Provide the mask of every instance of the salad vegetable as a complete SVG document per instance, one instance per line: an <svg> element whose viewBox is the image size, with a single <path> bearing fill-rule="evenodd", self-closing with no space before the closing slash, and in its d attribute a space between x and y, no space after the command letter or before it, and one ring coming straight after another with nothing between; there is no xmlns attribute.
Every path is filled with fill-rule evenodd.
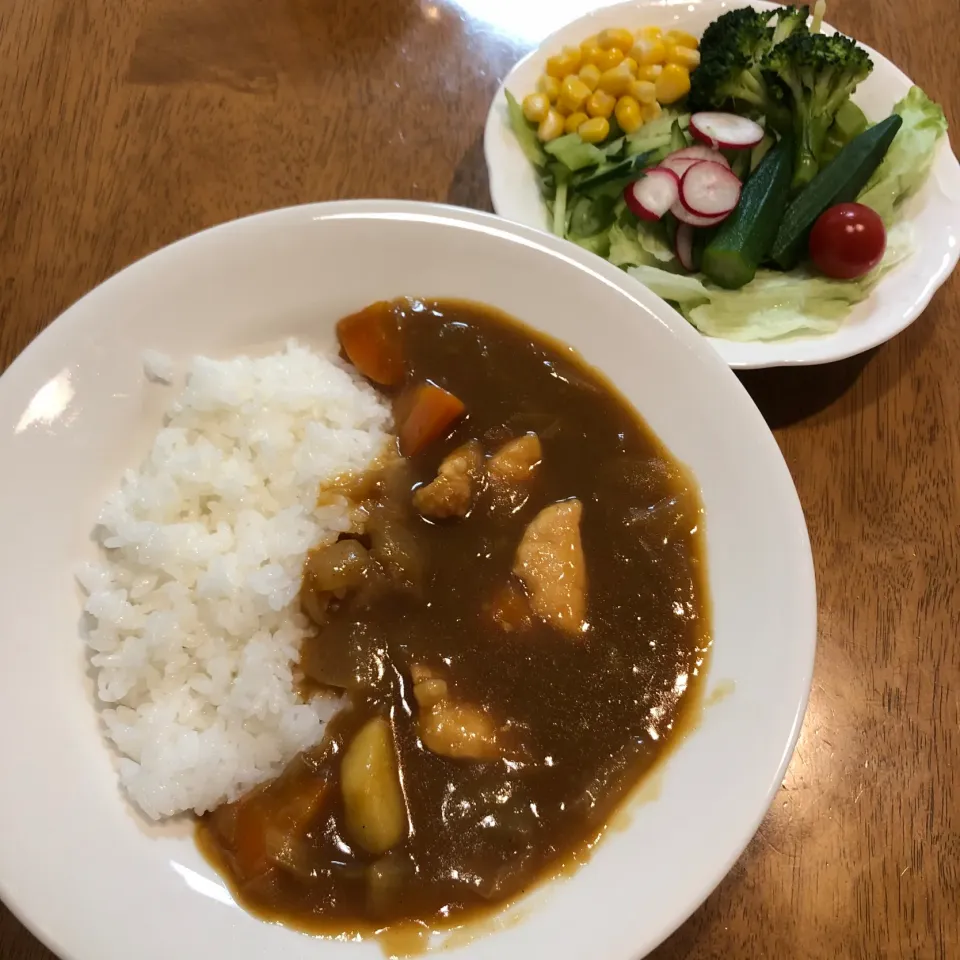
<svg viewBox="0 0 960 960"><path fill-rule="evenodd" d="M772 13L745 7L726 12L708 26L699 42L689 34L652 27L606 30L549 58L536 90L519 102L507 91L508 117L522 149L536 171L553 231L625 269L678 308L701 332L730 339L767 339L835 330L852 305L865 297L881 275L909 254L908 231L887 235L879 218L892 225L902 199L921 185L947 126L941 109L914 87L888 117L872 125L850 96L873 68L869 55L850 38L819 33L824 3L818 0L812 21L807 6L787 6Z"/></svg>

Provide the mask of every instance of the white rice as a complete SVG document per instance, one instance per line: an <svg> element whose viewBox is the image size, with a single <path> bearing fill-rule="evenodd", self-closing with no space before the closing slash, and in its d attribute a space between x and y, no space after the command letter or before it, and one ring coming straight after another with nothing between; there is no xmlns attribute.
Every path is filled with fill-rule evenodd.
<svg viewBox="0 0 960 960"><path fill-rule="evenodd" d="M293 690L292 665L307 627L296 602L306 550L357 528L358 517L344 498L317 508L318 486L345 472L364 470L385 449L390 412L374 391L337 363L291 341L284 352L263 358L216 361L198 356L190 365L186 385L140 470L128 470L101 510L96 535L104 550L103 563L86 565L77 575L88 596L84 607L95 623L88 636L106 735L119 751L119 777L130 798L152 819L188 810L204 813L273 775L300 750L318 741L330 703L300 703Z"/></svg>

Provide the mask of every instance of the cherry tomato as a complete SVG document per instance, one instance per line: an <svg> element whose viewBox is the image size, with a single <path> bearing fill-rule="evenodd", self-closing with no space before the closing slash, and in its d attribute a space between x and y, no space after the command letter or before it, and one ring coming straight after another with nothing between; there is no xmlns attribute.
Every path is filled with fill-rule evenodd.
<svg viewBox="0 0 960 960"><path fill-rule="evenodd" d="M820 271L829 277L848 280L862 277L881 261L886 245L886 233L884 225L878 214L869 207L856 203L842 203L827 209L817 220L812 230L809 241L809 250L811 258Z"/></svg>

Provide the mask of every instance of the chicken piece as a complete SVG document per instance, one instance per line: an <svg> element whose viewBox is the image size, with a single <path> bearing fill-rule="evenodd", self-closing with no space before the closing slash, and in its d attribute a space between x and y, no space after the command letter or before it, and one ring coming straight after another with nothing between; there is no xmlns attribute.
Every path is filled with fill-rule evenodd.
<svg viewBox="0 0 960 960"><path fill-rule="evenodd" d="M472 506L477 476L482 465L483 455L479 442L473 440L453 451L441 462L437 477L428 484L416 490L413 497L414 506L424 515L440 519L466 516Z"/></svg>
<svg viewBox="0 0 960 960"><path fill-rule="evenodd" d="M433 753L454 759L489 760L501 758L503 752L497 738L497 732L494 722L484 711L471 705L457 702L450 697L447 683L427 668L414 664L410 670L414 681L414 695L420 708L418 730L421 741Z"/></svg>
<svg viewBox="0 0 960 960"><path fill-rule="evenodd" d="M523 581L535 613L548 623L566 633L573 635L581 633L586 606L586 572L580 532L582 505L578 499L553 504L543 509L528 525L517 551L513 572Z"/></svg>
<svg viewBox="0 0 960 960"><path fill-rule="evenodd" d="M524 630L532 624L532 614L529 600L517 583L513 582L511 577L511 581L498 589L489 603L485 604L485 610L493 624L506 633Z"/></svg>
<svg viewBox="0 0 960 960"><path fill-rule="evenodd" d="M542 445L536 433L527 433L504 444L489 460L487 467L490 483L498 487L515 487L531 479L534 471L542 460Z"/></svg>

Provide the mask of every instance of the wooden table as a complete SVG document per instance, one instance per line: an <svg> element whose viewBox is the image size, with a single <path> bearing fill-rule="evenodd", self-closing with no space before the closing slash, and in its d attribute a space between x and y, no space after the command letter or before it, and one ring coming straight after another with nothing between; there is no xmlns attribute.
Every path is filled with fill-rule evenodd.
<svg viewBox="0 0 960 960"><path fill-rule="evenodd" d="M462 0L462 4L405 0L3 0L0 17L0 371L69 303L131 261L203 227L270 207L347 197L408 197L490 209L480 139L486 111L499 81L519 56L546 32L590 6L588 0ZM820 643L812 697L798 748L780 793L748 851L702 908L654 954L656 960L957 958L960 954L960 556L960 271L907 333L867 356L827 367L743 376L775 432L799 488L814 548L820 596ZM833 0L832 22L888 55L944 105L951 123L960 124L954 0ZM48 960L52 955L0 907L0 956L6 960Z"/></svg>

